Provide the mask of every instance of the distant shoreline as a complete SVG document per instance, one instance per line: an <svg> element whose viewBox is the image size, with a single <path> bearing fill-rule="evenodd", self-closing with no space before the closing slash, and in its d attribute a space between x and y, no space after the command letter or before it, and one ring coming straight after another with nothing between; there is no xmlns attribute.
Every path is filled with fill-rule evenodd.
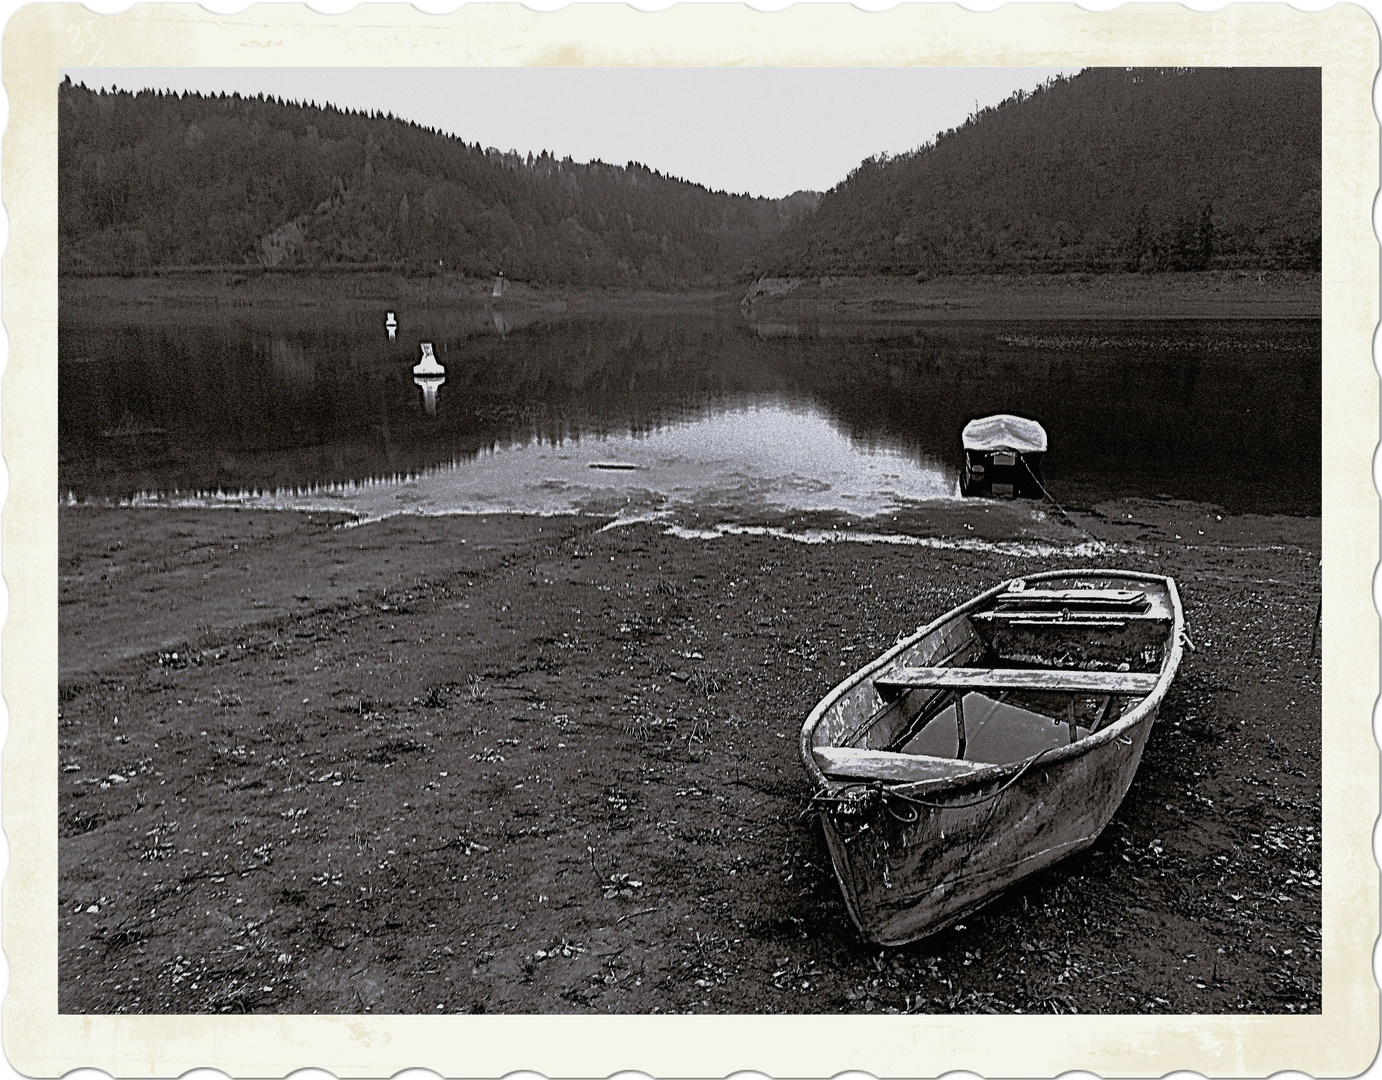
<svg viewBox="0 0 1382 1080"><path fill-rule="evenodd" d="M196 322L209 316L290 321L296 316L351 315L374 309L379 311L440 308L487 323L498 313L515 326L539 320L617 311L669 311L733 307L741 293L718 288L664 292L642 288L549 285L508 282L503 299L493 298L493 281L446 273L415 275L400 271L369 269L299 272L193 268L139 276L103 275L59 277L60 311L68 305L79 306L83 323L121 323L135 320L161 323Z"/></svg>
<svg viewBox="0 0 1382 1080"><path fill-rule="evenodd" d="M546 285L510 282L502 300L492 298L492 281L445 273L421 275L373 268L291 272L225 268L188 268L134 276L62 276L59 280L60 305L79 305L83 322L182 321L212 314L251 317L353 311L366 307L446 307L487 319L498 313L516 323L621 312L664 313L718 310L762 324L837 321L923 322L964 320L1320 318L1322 290L1320 273L1292 271L1223 271L1164 273L946 276L923 281L901 276L768 278L749 284L670 291L621 286Z"/></svg>
<svg viewBox="0 0 1382 1080"><path fill-rule="evenodd" d="M810 790L794 751L802 717L843 676L960 600L1011 577L1054 566L1105 566L1112 553L1077 554L1081 532L1018 504L971 500L917 530L956 546L798 542L773 534L682 539L654 521L606 530L607 518L573 516L401 516L347 530L334 513L74 508L59 511L59 864L58 1001L65 1013L207 1014L235 1002L254 1013L461 1011L645 1013L655 1010L852 1013L904 1007L917 985L929 988L921 1010L943 1013L1006 987L1006 1011L1050 1009L1052 986L1080 1013L1103 1009L1114 992L1132 1009L1222 1013L1251 1006L1320 1008L1319 897L1320 663L1312 635L1319 585L1320 518L1228 513L1176 500L1120 499L1072 514L1128 568L1170 574L1182 583L1196 652L1187 652L1128 799L1098 843L997 900L968 926L894 953L876 1006L858 989L877 980L876 953L858 942L820 839L800 814ZM1165 937L1212 964L1217 943L1268 934L1299 953L1290 967L1259 947L1219 958L1224 979L1167 977ZM1012 945L1037 925L1055 942L1086 921L1073 980L1064 947L1026 952ZM686 975L698 933L731 975L701 987ZM1036 526L1061 554L1010 554L973 538L1027 540ZM811 994L772 983L789 951ZM135 925L139 948L92 947ZM886 518L859 521L840 532L896 532ZM1195 877L1241 893L1186 896ZM1292 903L1276 902L1288 874L1297 874Z"/></svg>
<svg viewBox="0 0 1382 1080"><path fill-rule="evenodd" d="M945 276L922 281L908 277L837 277L764 279L755 285L764 294L747 305L756 320L881 320L909 322L983 320L1247 318L1320 318L1322 291L1320 274L1312 272L1209 271L1176 273L1072 274Z"/></svg>

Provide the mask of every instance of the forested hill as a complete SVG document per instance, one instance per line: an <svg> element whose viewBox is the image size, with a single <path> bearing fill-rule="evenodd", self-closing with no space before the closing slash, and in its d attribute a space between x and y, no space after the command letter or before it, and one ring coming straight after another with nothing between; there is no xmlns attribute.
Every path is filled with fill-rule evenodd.
<svg viewBox="0 0 1382 1080"><path fill-rule="evenodd" d="M268 99L151 92L96 92L64 80L59 93L59 221L62 270L134 272L172 266L244 264L291 266L366 264L488 275L501 270L514 279L559 283L686 286L728 280L819 197L813 192L776 200L715 192L632 163L624 167L503 153L398 119Z"/></svg>
<svg viewBox="0 0 1382 1080"><path fill-rule="evenodd" d="M766 251L757 269L780 274L1027 272L1271 268L1318 269L1321 257L1321 87L1319 69L1090 69L988 108L908 155L868 159L821 200L818 210Z"/></svg>

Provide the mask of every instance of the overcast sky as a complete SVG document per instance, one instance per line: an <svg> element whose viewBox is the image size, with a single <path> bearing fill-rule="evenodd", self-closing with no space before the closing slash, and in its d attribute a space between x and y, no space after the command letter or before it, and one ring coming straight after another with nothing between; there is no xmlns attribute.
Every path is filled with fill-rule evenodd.
<svg viewBox="0 0 1382 1080"><path fill-rule="evenodd" d="M136 68L66 69L62 73L93 88L149 88L271 95L285 99L388 112L487 146L618 164L633 161L716 189L779 197L800 189L826 190L842 180L862 159L880 152L901 153L964 121L976 106L994 105L1019 88L1030 90L1062 68L559 68Z"/></svg>

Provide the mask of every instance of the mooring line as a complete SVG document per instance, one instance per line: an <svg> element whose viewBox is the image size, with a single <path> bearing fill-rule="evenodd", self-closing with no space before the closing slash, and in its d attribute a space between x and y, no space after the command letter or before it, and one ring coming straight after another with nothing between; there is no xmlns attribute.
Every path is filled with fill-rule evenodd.
<svg viewBox="0 0 1382 1080"><path fill-rule="evenodd" d="M1065 520L1091 540L1098 542L1102 542L1072 518L1047 490L1032 469L1026 458L1019 456L1024 467L1033 481L1045 497L1050 501Z"/></svg>

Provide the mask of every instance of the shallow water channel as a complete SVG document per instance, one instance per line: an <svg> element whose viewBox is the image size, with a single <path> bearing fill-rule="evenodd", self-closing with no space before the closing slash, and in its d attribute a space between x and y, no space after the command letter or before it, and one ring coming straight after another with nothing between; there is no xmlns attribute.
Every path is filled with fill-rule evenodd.
<svg viewBox="0 0 1382 1080"><path fill-rule="evenodd" d="M248 318L85 326L79 311L64 311L60 328L60 498L341 509L372 518L397 513L597 511L668 514L683 508L745 518L778 511L827 510L866 516L956 497L960 429L975 416L1009 411L1040 420L1051 438L1043 473L1054 496L1077 505L1112 496L1168 496L1216 503L1229 509L1318 514L1320 495L1320 334L1318 321L1223 321L754 325L733 312L577 320L528 326L463 324L443 311L399 311L397 337L386 334L382 307L336 323L305 315L270 325ZM423 341L432 342L444 378L414 379Z"/></svg>

